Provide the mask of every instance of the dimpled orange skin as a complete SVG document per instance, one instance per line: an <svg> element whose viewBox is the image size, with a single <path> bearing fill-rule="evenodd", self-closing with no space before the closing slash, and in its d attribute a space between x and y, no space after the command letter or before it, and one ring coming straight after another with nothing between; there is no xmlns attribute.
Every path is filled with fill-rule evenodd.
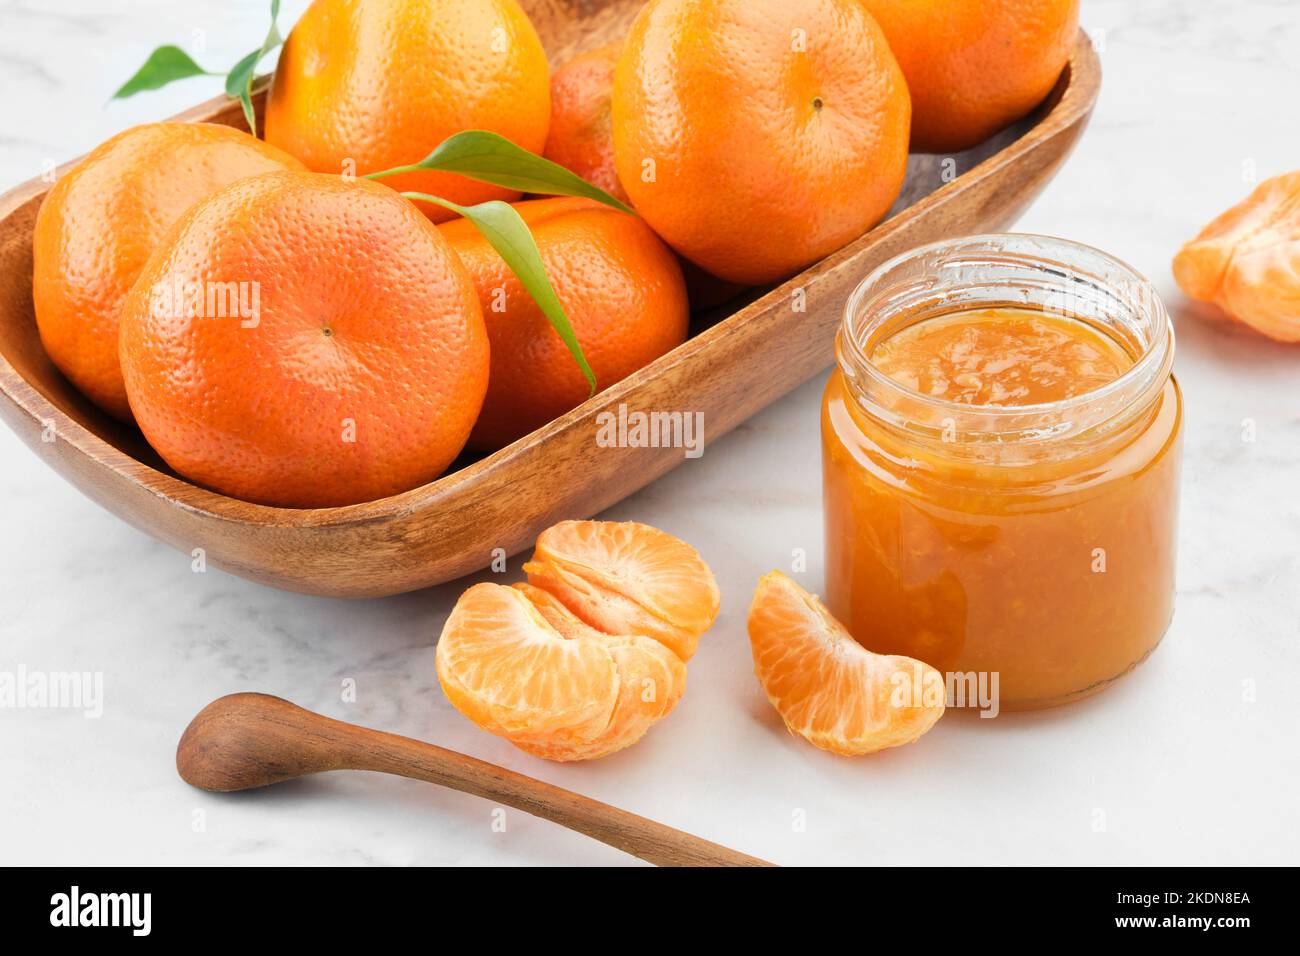
<svg viewBox="0 0 1300 956"><path fill-rule="evenodd" d="M881 31L857 0L651 0L636 17L616 70L612 109L617 172L637 211L681 254L720 279L753 286L787 277L864 233L885 215L902 186L906 168L910 111L906 84Z"/></svg>
<svg viewBox="0 0 1300 956"><path fill-rule="evenodd" d="M1080 0L861 0L880 25L907 79L912 101L912 150L920 152L959 152L978 144L1029 112L1049 94L1066 64L1077 33Z"/></svg>
<svg viewBox="0 0 1300 956"><path fill-rule="evenodd" d="M579 55L555 71L551 84L552 114L544 156L575 173L626 203L629 197L619 181L615 165L610 110L615 66L622 49L622 43L611 43Z"/></svg>
<svg viewBox="0 0 1300 956"><path fill-rule="evenodd" d="M558 69L552 77L552 116L545 157L567 168L626 203L631 201L618 178L615 162L611 111L614 71L624 44L612 43L581 54ZM735 298L745 287L714 277L686 259L681 259L691 310L703 311Z"/></svg>
<svg viewBox="0 0 1300 956"><path fill-rule="evenodd" d="M437 229L412 204L378 183L305 172L282 172L245 179L203 200L179 221L144 268L122 311L120 354L131 407L146 438L169 465L186 478L219 492L258 503L301 508L347 505L399 493L435 479L460 452L480 408L489 368L487 336L472 281ZM215 290L222 283L245 283L247 309L202 305L196 317L180 281Z"/></svg>
<svg viewBox="0 0 1300 956"><path fill-rule="evenodd" d="M683 276L674 255L642 220L586 198L554 198L519 203L515 207L534 235L548 275L601 389L608 387L682 343L688 334L689 309ZM491 344L491 374L482 412L470 438L470 447L489 452L514 441L587 400L590 388L572 354L518 279L472 224L462 218L439 227L475 280Z"/></svg>
<svg viewBox="0 0 1300 956"><path fill-rule="evenodd" d="M212 124L158 123L129 128L97 147L77 167L60 177L44 199L37 217L33 239L33 302L43 346L53 362L82 393L115 417L129 421L131 416L118 359L118 320L122 302L144 264L168 228L199 199L240 178L280 169L302 168L295 158L234 128Z"/></svg>
<svg viewBox="0 0 1300 956"><path fill-rule="evenodd" d="M549 66L538 34L516 0L315 0L292 30L283 49L266 104L265 139L300 158L310 169L330 173L354 172L361 175L419 162L450 135L472 128L496 132L529 151L540 153L545 146L550 118ZM519 193L447 173L419 171L382 180L397 191L424 191L464 205L518 198ZM431 205L420 206L435 223L452 217L450 212Z"/></svg>

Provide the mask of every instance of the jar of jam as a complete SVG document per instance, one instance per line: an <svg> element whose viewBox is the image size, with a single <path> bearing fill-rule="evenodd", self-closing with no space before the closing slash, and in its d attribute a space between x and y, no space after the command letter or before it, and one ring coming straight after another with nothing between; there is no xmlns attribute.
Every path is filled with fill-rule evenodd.
<svg viewBox="0 0 1300 956"><path fill-rule="evenodd" d="M877 653L912 655L948 674L952 687L979 678L996 687L1001 709L1053 706L1095 693L1142 661L1159 643L1172 617L1182 418L1181 394L1171 371L1175 343L1169 317L1147 281L1121 262L1095 249L1055 238L1010 234L978 236L928 245L885 263L860 285L848 303L837 341L838 366L826 386L822 415L827 604L859 642Z"/></svg>

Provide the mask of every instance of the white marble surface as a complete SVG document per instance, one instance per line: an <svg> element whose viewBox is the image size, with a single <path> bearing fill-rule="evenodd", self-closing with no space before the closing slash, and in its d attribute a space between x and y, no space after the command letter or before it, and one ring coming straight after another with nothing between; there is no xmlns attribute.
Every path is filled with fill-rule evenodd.
<svg viewBox="0 0 1300 956"><path fill-rule="evenodd" d="M814 557L805 584L821 587L817 406L821 381L810 383L608 515L653 523L695 542L716 570L724 597L721 616L691 666L690 689L677 711L635 748L591 765L561 766L531 758L475 728L449 707L433 676L434 641L461 584L393 599L349 603L279 593L215 571L192 574L189 559L123 524L64 483L6 429L0 432L0 670L102 671L105 709L99 720L64 710L0 710L0 861L8 863L621 864L630 858L517 812L495 833L490 803L408 781L342 774L244 795L212 796L187 788L173 771L173 747L191 715L215 696L248 688L279 694L334 716L436 741L783 863L1300 863L1297 808L1300 641L1300 347L1285 348L1206 320L1177 293L1168 266L1177 245L1261 178L1299 167L1300 7L1290 0L1084 1L1084 22L1102 44L1103 96L1076 154L1018 226L1098 244L1152 276L1176 316L1187 421L1177 613L1170 635L1148 663L1103 696L1063 710L989 720L945 719L921 744L863 760L836 759L787 736L752 677L743 616L756 578L802 546ZM0 0L0 84L7 92L0 183L18 183L133 123L164 116L215 92L218 80L200 79L106 108L107 96L156 43L205 37L204 63L230 64L262 34L264 1ZM355 678L357 702L343 703L340 687ZM1255 421L1257 441L1242 441L1243 419ZM305 5L285 3L287 22Z"/></svg>

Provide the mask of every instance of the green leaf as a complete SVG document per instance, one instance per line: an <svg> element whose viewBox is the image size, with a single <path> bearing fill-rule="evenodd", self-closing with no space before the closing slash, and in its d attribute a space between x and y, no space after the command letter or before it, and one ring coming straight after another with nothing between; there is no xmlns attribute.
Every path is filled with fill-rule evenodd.
<svg viewBox="0 0 1300 956"><path fill-rule="evenodd" d="M187 53L175 46L164 46L156 49L141 69L114 94L113 99L128 97L142 91L158 89L176 80L197 75L217 76L221 74L202 69ZM268 53L284 42L278 30L277 21L280 10L280 0L270 0L271 23L262 45L244 57L225 75L225 89L228 96L239 99L249 128L253 135L257 134L255 116L252 104L252 89L257 66Z"/></svg>
<svg viewBox="0 0 1300 956"><path fill-rule="evenodd" d="M257 130L255 111L252 103L251 94L251 82L248 87L241 91L239 98L244 115L250 134L255 137L258 135Z"/></svg>
<svg viewBox="0 0 1300 956"><path fill-rule="evenodd" d="M626 213L635 214L627 205L565 168L525 150L498 134L481 130L468 130L449 137L421 162L371 174L366 178L379 179L401 173L417 171L440 171L454 173L521 192L584 197L593 199Z"/></svg>
<svg viewBox="0 0 1300 956"><path fill-rule="evenodd" d="M231 69L226 78L225 84L226 94L232 97L239 97L251 84L256 66L262 52L260 48L251 52L244 57Z"/></svg>
<svg viewBox="0 0 1300 956"><path fill-rule="evenodd" d="M411 199L433 203L457 213L471 221L504 260L546 316L573 356L589 385L591 396L596 393L597 383L565 312L551 284L532 234L516 210L508 204L500 201L491 201L469 207L464 207L430 194L409 192L401 194Z"/></svg>
<svg viewBox="0 0 1300 956"><path fill-rule="evenodd" d="M250 132L256 136L256 121L251 99L252 83L256 66L262 54L260 49L252 52L240 60L227 76L225 86L227 95L240 100Z"/></svg>
<svg viewBox="0 0 1300 956"><path fill-rule="evenodd" d="M257 134L255 118L251 97L256 68L264 57L283 42L276 22L279 14L280 0L271 0L271 25L261 46L244 57L231 69L226 78L225 87L227 95L240 100L248 126L253 135Z"/></svg>
<svg viewBox="0 0 1300 956"><path fill-rule="evenodd" d="M113 99L126 98L143 91L158 89L178 80L200 75L214 75L197 64L185 51L174 45L165 45L155 49L141 68L120 88L113 95Z"/></svg>

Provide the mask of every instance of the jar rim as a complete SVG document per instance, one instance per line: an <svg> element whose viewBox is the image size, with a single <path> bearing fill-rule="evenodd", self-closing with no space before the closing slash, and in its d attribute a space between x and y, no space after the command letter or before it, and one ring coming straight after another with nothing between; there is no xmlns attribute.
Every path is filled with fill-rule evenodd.
<svg viewBox="0 0 1300 956"><path fill-rule="evenodd" d="M877 266L857 286L846 302L836 344L842 369L855 375L862 375L876 389L899 394L911 403L951 415L976 416L995 427L978 430L997 433L1005 430L1002 426L1044 416L1070 418L1072 413L1113 402L1127 394L1135 402L1157 385L1162 386L1172 367L1175 335L1167 312L1149 280L1122 260L1093 246L1058 237L1031 233L988 233L928 243L898 255ZM901 294L902 285L890 286L887 278L904 266L929 258L955 263L1016 263L1057 278L1062 291L1070 280L1087 280L1113 290L1121 279L1144 291L1140 308L1149 314L1150 336L1131 367L1107 384L1057 401L1022 405L975 405L921 393L893 379L874 365L866 348L871 332L904 310L888 306L889 293ZM1051 437L1053 430L1030 429L1020 438ZM865 322L860 321L865 310L875 305L877 313ZM1104 274L1096 276L1084 271L1090 266ZM934 291L941 292L944 286L933 282Z"/></svg>

